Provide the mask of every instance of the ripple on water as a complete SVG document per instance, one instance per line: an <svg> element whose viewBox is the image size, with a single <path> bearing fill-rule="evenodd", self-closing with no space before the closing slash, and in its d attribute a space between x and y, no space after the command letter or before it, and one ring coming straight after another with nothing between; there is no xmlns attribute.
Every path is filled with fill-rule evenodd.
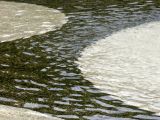
<svg viewBox="0 0 160 120"><path fill-rule="evenodd" d="M10 2L0 1L0 29L1 27L0 34L0 42L2 42L14 40L22 38L27 38L34 35L37 35L47 33L45 32L56 30L54 29L61 27L65 22L66 24L67 19L64 14L57 10L49 8L43 6L30 4L22 3Z"/></svg>
<svg viewBox="0 0 160 120"><path fill-rule="evenodd" d="M17 101L2 99L1 104L16 106L21 107L26 107L41 112L59 116L65 119L89 119L104 120L104 118L109 119L124 119L136 117L138 119L142 118L146 115L153 117L152 113L138 109L132 106L124 105L123 102L113 98L111 95L105 94L93 87L91 82L85 80L74 62L82 49L94 41L102 38L102 37L120 29L149 21L152 21L158 18L160 12L158 8L156 8L156 1L152 0L141 1L135 0L137 3L129 5L132 1L124 1L116 0L112 1L108 0L99 0L95 2L94 0L82 0L74 1L72 0L63 2L55 0L24 0L23 2L39 4L54 8L57 8L65 12L69 17L69 21L61 29L41 35L31 37L25 40L21 39L16 41L8 42L0 44L0 93L1 97L15 100ZM145 7L146 1L153 3ZM48 23L42 26L47 27ZM11 0L14 1L22 1L22 0ZM43 105L47 105L49 107L44 107ZM37 20L40 16L36 16ZM32 30L28 32L31 34ZM14 86L20 86L17 88Z"/></svg>
<svg viewBox="0 0 160 120"><path fill-rule="evenodd" d="M160 58L159 54L160 48L160 22L154 22L152 23L144 24L133 28L129 28L116 33L110 36L105 39L99 41L85 49L82 53L82 57L80 57L78 63L79 63L79 67L82 71L87 80L93 82L95 86L104 92L108 93L130 105L138 106L140 108L158 113L160 113L160 92L159 94L160 86L159 76L160 70Z"/></svg>

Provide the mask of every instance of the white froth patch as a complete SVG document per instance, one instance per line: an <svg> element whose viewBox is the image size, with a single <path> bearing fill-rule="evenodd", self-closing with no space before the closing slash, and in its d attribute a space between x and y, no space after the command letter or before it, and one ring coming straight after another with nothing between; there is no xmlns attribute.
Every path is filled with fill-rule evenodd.
<svg viewBox="0 0 160 120"><path fill-rule="evenodd" d="M14 40L22 38L27 38L32 36L35 35L43 34L44 33L55 30L60 27L67 22L67 19L64 14L57 10L38 5L23 3L10 2L0 1L0 42L2 42Z"/></svg>
<svg viewBox="0 0 160 120"><path fill-rule="evenodd" d="M91 81L95 86L104 92L111 94L115 96L115 98L119 99L123 101L127 104L136 106L142 109L148 110L160 114L160 22L151 22L153 23L144 24L133 28L129 28L118 32L113 34L105 39L98 41L94 44L90 46L83 51L81 56L78 61L79 67L87 80Z"/></svg>

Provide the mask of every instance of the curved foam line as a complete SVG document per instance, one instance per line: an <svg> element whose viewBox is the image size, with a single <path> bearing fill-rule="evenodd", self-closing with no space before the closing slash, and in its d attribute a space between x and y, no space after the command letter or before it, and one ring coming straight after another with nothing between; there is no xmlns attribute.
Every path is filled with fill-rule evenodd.
<svg viewBox="0 0 160 120"><path fill-rule="evenodd" d="M46 33L46 32L55 30L60 27L67 22L67 19L64 14L57 10L38 5L23 3L10 2L0 1L0 42L2 42L14 40L22 38L27 38L32 36L41 34Z"/></svg>
<svg viewBox="0 0 160 120"><path fill-rule="evenodd" d="M142 109L151 111L160 114L160 22L151 22L153 23L148 23L135 27L126 29L113 34L110 36L102 40L100 40L90 46L83 51L78 61L79 67L87 80L91 81L95 86L104 92L108 93L119 99L123 101L127 104L136 106Z"/></svg>

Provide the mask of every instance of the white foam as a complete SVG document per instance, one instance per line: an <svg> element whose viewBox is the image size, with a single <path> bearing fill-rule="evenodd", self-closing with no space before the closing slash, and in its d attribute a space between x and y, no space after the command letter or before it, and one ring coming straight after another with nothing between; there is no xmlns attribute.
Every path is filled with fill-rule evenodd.
<svg viewBox="0 0 160 120"><path fill-rule="evenodd" d="M41 34L46 33L46 32L55 30L60 27L67 22L67 19L64 14L57 10L38 5L23 3L10 2L0 1L0 42L2 42L14 40L22 38L27 38L32 36Z"/></svg>
<svg viewBox="0 0 160 120"><path fill-rule="evenodd" d="M148 110L160 114L160 22L151 22L153 23L148 23L135 27L126 29L113 34L110 36L102 40L100 40L90 46L83 51L81 56L78 61L79 67L87 80L91 81L95 86L104 92L111 94L115 96L115 98L119 99L123 101L127 104L136 106L142 109Z"/></svg>

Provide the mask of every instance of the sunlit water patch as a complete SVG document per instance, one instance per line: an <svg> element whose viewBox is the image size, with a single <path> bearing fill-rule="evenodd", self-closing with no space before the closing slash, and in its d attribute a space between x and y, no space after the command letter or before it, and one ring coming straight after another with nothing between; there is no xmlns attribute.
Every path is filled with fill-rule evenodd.
<svg viewBox="0 0 160 120"><path fill-rule="evenodd" d="M62 120L62 119L55 117L53 117L49 115L44 114L30 110L26 109L19 108L6 106L2 105L0 105L0 119L3 120L12 120L10 119L17 120L29 120L27 119L32 120Z"/></svg>
<svg viewBox="0 0 160 120"><path fill-rule="evenodd" d="M160 22L154 22L145 24L135 27L126 29L119 32L115 33L108 37L99 41L85 49L78 61L79 67L86 78L88 80L94 83L95 86L104 92L108 93L119 99L123 101L127 104L136 106L140 108L154 112L158 114L160 113L160 56L159 51L160 53Z"/></svg>
<svg viewBox="0 0 160 120"><path fill-rule="evenodd" d="M21 38L26 38L35 35L43 34L44 33L55 30L55 29L61 27L65 22L66 24L67 19L64 14L57 10L38 5L28 4L24 3L20 3L10 2L0 1L0 42L9 41Z"/></svg>

